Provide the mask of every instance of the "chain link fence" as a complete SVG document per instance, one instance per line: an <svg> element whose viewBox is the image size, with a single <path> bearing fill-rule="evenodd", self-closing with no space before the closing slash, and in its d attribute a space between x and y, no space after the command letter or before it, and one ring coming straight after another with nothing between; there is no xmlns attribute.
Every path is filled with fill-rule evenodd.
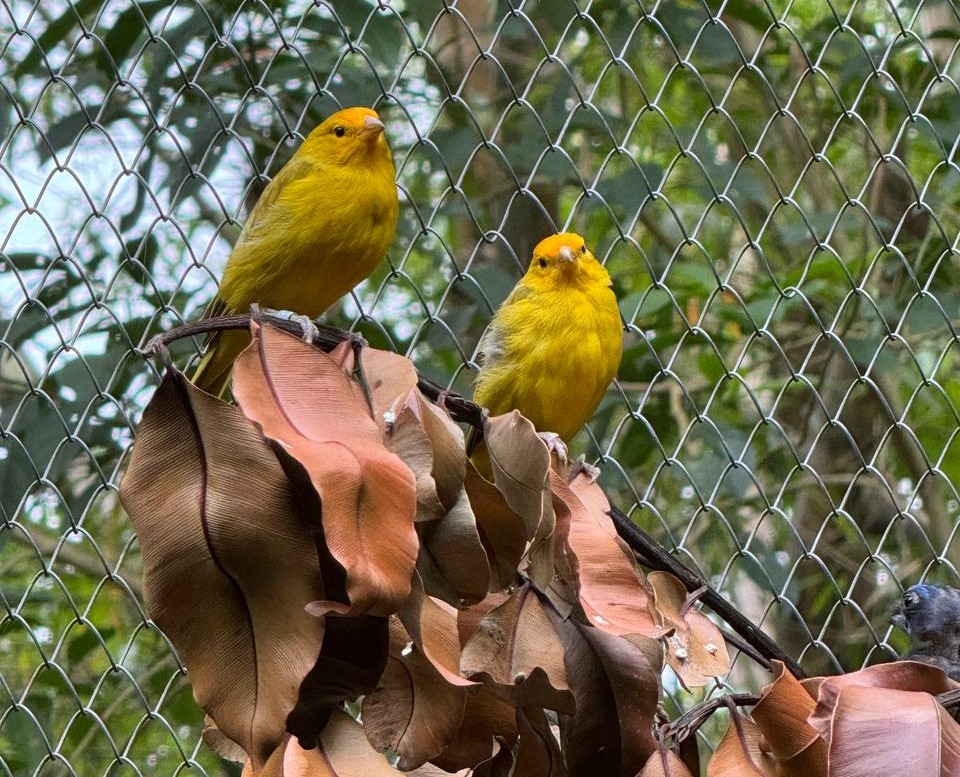
<svg viewBox="0 0 960 777"><path fill-rule="evenodd" d="M270 0L1 0L0 19L0 773L7 775L238 775L199 743L203 721L172 647L143 612L137 543L116 499L134 428L158 375L136 352L155 333L200 315L254 199L312 127L340 105L375 105L387 123L401 188L401 221L387 261L325 318L412 358L424 373L468 395L480 332L523 270L536 241L558 228L581 232L613 276L628 334L618 382L572 447L598 463L611 498L777 639L811 673L833 673L891 659L903 645L887 623L900 588L923 579L960 585L957 544L960 423L958 228L960 224L960 9L954 0L682 0L671 2ZM741 660L729 681L736 686L751 675ZM195 342L174 352L181 364L196 356Z"/></svg>

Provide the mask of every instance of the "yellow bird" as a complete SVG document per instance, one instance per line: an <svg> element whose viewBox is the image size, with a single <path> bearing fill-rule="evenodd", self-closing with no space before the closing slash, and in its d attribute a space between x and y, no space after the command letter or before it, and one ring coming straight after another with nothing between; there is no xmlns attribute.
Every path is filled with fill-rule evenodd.
<svg viewBox="0 0 960 777"><path fill-rule="evenodd" d="M373 271L393 240L399 214L394 162L377 113L369 108L353 107L334 113L310 133L294 155L268 184L252 211L227 262L219 292L205 313L205 317L246 312L253 303L316 318ZM193 379L197 386L213 394L223 394L235 358L250 341L249 334L241 329L212 334Z"/></svg>
<svg viewBox="0 0 960 777"><path fill-rule="evenodd" d="M542 433L553 433L566 443L580 430L596 409L619 366L622 350L622 322L609 274L587 248L583 238L570 232L549 236L535 247L529 269L499 309L480 341L481 368L475 386L475 401L496 416L517 409ZM485 454L478 449L475 462L482 472L486 469Z"/></svg>

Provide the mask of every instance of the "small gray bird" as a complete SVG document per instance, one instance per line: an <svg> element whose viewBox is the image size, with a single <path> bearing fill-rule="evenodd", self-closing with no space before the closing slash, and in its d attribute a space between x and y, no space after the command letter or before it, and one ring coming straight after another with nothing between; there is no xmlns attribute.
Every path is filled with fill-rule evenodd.
<svg viewBox="0 0 960 777"><path fill-rule="evenodd" d="M906 589L890 620L910 636L913 644L904 657L938 666L952 679L960 681L960 590L949 586L929 584L918 584Z"/></svg>

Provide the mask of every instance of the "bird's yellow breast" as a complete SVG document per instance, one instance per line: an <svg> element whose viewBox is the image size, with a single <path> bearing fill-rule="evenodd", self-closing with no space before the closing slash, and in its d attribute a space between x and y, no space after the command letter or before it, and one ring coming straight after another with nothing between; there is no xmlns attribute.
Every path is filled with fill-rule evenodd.
<svg viewBox="0 0 960 777"><path fill-rule="evenodd" d="M622 349L622 326L614 293L604 282L586 286L538 289L522 282L511 297L499 310L492 325L489 347L496 351L480 373L474 399L495 415L517 409L541 431L552 431L568 442L592 415L618 368Z"/></svg>

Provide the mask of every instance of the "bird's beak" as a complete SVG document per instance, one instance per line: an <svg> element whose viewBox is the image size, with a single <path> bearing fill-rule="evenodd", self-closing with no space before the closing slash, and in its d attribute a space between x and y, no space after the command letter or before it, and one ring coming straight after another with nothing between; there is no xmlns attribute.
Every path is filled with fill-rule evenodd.
<svg viewBox="0 0 960 777"><path fill-rule="evenodd" d="M563 261L568 262L572 262L576 259L574 252L567 246L562 246L559 250L559 258Z"/></svg>
<svg viewBox="0 0 960 777"><path fill-rule="evenodd" d="M380 120L371 116L366 116L364 120L363 126L359 134L366 138L374 138L384 131L384 125Z"/></svg>

